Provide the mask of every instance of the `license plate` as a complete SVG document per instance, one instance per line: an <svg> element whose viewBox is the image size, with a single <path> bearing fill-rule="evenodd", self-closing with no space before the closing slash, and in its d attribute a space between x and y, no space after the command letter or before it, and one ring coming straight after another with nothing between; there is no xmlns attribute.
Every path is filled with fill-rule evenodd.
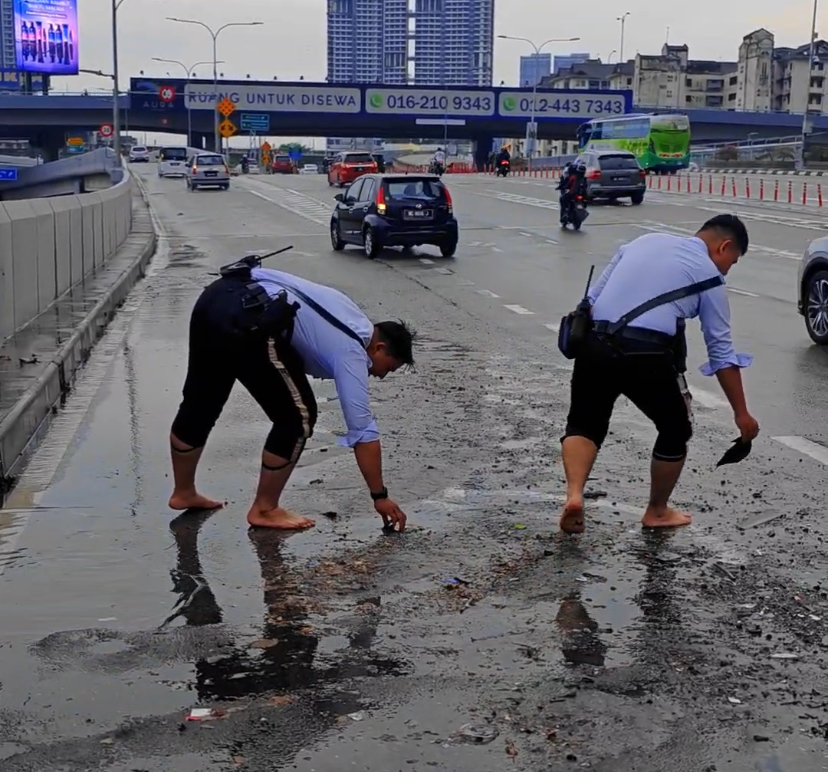
<svg viewBox="0 0 828 772"><path fill-rule="evenodd" d="M178 167L182 165L180 162L171 162L170 165L174 167Z"/></svg>
<svg viewBox="0 0 828 772"><path fill-rule="evenodd" d="M433 213L432 210L405 210L404 215L406 219L426 219L431 218Z"/></svg>
<svg viewBox="0 0 828 772"><path fill-rule="evenodd" d="M206 177L215 177L217 176L217 172L215 171L209 171L205 172L205 174Z"/></svg>
<svg viewBox="0 0 828 772"><path fill-rule="evenodd" d="M611 179L616 182L623 182L628 180L628 178L624 176L616 176Z"/></svg>

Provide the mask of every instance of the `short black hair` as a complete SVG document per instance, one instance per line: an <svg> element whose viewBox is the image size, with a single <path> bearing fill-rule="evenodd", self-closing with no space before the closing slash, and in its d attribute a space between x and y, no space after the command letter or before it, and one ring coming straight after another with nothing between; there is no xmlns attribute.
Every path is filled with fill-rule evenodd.
<svg viewBox="0 0 828 772"><path fill-rule="evenodd" d="M384 321L375 324L375 328L380 339L388 347L389 353L403 365L409 367L414 367L413 345L417 335L416 331L400 319L399 321Z"/></svg>
<svg viewBox="0 0 828 772"><path fill-rule="evenodd" d="M745 255L748 250L749 244L748 233L746 227L738 216L730 214L721 214L713 217L704 223L698 232L701 233L707 231L716 230L726 235L733 240L740 251L741 255Z"/></svg>

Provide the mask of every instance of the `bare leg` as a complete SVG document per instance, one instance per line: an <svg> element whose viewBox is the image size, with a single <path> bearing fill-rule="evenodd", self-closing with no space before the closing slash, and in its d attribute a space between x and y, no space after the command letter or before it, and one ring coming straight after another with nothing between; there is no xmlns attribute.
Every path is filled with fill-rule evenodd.
<svg viewBox="0 0 828 772"><path fill-rule="evenodd" d="M651 464L651 490L649 503L642 520L643 527L651 528L676 527L689 525L692 519L690 515L676 510L668 506L668 501L681 474L685 460L675 461L665 461L653 458Z"/></svg>
<svg viewBox="0 0 828 772"><path fill-rule="evenodd" d="M584 437L576 436L569 436L562 443L562 454L565 474L567 482L567 499L559 523L561 530L567 533L582 533L584 529L584 507L583 496L584 488L597 456L598 448L592 441Z"/></svg>
<svg viewBox="0 0 828 772"><path fill-rule="evenodd" d="M193 448L180 441L175 435L171 434L170 439L172 463L174 479L174 490L169 502L169 508L180 511L190 509L211 510L223 507L223 502L211 499L201 495L197 492L195 482L196 473L199 461L203 452L203 448Z"/></svg>
<svg viewBox="0 0 828 772"><path fill-rule="evenodd" d="M285 530L301 530L315 526L315 521L292 513L280 506L280 497L296 464L263 450L262 459L262 467L256 497L247 516L248 523L254 527L266 527Z"/></svg>

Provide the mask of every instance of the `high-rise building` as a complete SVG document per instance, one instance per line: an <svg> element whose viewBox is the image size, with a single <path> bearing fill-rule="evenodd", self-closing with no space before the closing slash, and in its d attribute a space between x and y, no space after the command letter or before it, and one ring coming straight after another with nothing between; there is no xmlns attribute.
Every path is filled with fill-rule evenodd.
<svg viewBox="0 0 828 772"><path fill-rule="evenodd" d="M16 67L16 60L14 30L13 0L0 0L0 70L14 70Z"/></svg>
<svg viewBox="0 0 828 772"><path fill-rule="evenodd" d="M352 82L383 83L401 85L407 83L408 53L408 10L409 0L328 0L328 81L333 82Z"/></svg>
<svg viewBox="0 0 828 772"><path fill-rule="evenodd" d="M409 66L410 81L417 85L437 86L441 85L492 86L494 23L494 0L410 0L409 7L413 12L409 23L413 30L409 55L413 68Z"/></svg>
<svg viewBox="0 0 828 772"><path fill-rule="evenodd" d="M571 53L573 54L555 56L553 64L553 73L557 74L561 69L570 68L578 64L582 64L590 60L590 53Z"/></svg>
<svg viewBox="0 0 828 772"><path fill-rule="evenodd" d="M492 78L494 0L328 0L328 79L332 82L378 82L391 84L491 86Z"/></svg>
<svg viewBox="0 0 828 772"><path fill-rule="evenodd" d="M519 81L519 87L532 87L538 84L543 78L551 75L552 69L552 57L551 53L542 53L525 56L521 56L520 60Z"/></svg>

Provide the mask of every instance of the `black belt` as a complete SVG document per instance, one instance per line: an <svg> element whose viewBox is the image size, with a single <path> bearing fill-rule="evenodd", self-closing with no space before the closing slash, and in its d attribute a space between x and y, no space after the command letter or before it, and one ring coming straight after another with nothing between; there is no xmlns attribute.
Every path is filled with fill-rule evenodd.
<svg viewBox="0 0 828 772"><path fill-rule="evenodd" d="M600 336L604 336L610 338L633 341L655 345L666 349L672 347L675 343L675 337L662 332L636 327L625 327L613 333L609 333L609 329L615 324L607 321L596 321L593 326L594 333Z"/></svg>

